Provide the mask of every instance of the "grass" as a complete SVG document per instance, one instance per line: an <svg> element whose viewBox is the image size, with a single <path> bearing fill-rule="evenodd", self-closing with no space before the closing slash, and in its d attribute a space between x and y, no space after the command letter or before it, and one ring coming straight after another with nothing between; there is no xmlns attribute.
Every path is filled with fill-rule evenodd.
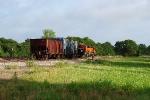
<svg viewBox="0 0 150 100"><path fill-rule="evenodd" d="M0 79L0 99L5 100L27 100L25 99L32 100L88 100L121 100L150 100L150 62L149 58L125 58L121 57L119 58L109 58L94 60L88 60L82 63L78 64L71 64L63 62L58 62L55 66L51 67L30 67L30 70L24 72L20 78L18 72L12 73L12 78L9 80Z"/></svg>
<svg viewBox="0 0 150 100"><path fill-rule="evenodd" d="M9 65L5 65L4 68L6 69L10 69L8 70L13 69L17 69L18 67L18 65L11 64Z"/></svg>
<svg viewBox="0 0 150 100"><path fill-rule="evenodd" d="M32 67L37 66L33 60L28 60L26 63L27 68L28 67Z"/></svg>

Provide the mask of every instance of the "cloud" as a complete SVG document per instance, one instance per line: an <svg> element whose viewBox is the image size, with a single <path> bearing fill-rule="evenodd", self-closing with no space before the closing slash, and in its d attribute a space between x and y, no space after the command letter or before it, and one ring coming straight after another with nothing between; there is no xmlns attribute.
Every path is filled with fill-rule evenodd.
<svg viewBox="0 0 150 100"><path fill-rule="evenodd" d="M129 39L133 39L140 43L142 42L148 44L147 39L148 35L150 31L149 27L150 19L150 9L149 4L150 6L150 1L146 0L81 0L75 0L77 1L69 0L41 0L10 0L0 0L0 33L2 37L12 38L20 42L24 41L27 38L38 38L42 36L42 29L53 29L56 33L56 35L60 37L73 36L85 37L87 36L97 42L102 42L108 41L113 44L119 40ZM141 40L141 34L145 34L147 37L143 37Z"/></svg>

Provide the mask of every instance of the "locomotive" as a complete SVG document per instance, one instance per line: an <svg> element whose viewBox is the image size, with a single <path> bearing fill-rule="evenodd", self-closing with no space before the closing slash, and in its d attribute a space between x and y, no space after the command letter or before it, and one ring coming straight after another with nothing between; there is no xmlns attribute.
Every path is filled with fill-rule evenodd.
<svg viewBox="0 0 150 100"><path fill-rule="evenodd" d="M79 46L77 41L76 41L64 38L63 38L55 37L57 38L41 39L30 39L30 52L31 58L38 59L42 59L59 58L71 58L76 57L91 56L92 52L94 55L95 51L95 48L93 47L89 47L84 44L79 44Z"/></svg>
<svg viewBox="0 0 150 100"><path fill-rule="evenodd" d="M93 55L95 55L95 47L93 46L88 46L84 44L79 44L78 47L78 49L80 49L78 53L79 53L79 56L82 57L82 56L89 57ZM80 52L82 50L84 52Z"/></svg>

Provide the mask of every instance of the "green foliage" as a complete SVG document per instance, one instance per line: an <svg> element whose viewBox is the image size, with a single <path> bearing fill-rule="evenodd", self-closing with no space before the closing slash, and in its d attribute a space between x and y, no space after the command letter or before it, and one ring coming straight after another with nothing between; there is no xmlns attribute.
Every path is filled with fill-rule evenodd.
<svg viewBox="0 0 150 100"><path fill-rule="evenodd" d="M78 44L83 43L84 43L83 39L79 37L74 37L68 36L67 39L72 39L70 40L78 41Z"/></svg>
<svg viewBox="0 0 150 100"><path fill-rule="evenodd" d="M115 45L114 49L116 52L116 54L126 56L137 56L138 52L138 46L135 41L131 40L127 39L129 40L120 41L122 42L117 41Z"/></svg>
<svg viewBox="0 0 150 100"><path fill-rule="evenodd" d="M11 56L15 57L19 57L22 56L26 57L29 56L30 49L29 46L30 48L30 43L29 39L25 40L25 42L21 43L17 43L17 42L11 39L0 38L0 56L5 57L13 57Z"/></svg>
<svg viewBox="0 0 150 100"><path fill-rule="evenodd" d="M5 65L4 68L7 69L16 69L20 66L11 64L9 65Z"/></svg>
<svg viewBox="0 0 150 100"><path fill-rule="evenodd" d="M4 51L0 44L0 57L4 57L5 56ZM1 43L0 43L1 44Z"/></svg>
<svg viewBox="0 0 150 100"><path fill-rule="evenodd" d="M102 44L98 42L98 44L97 42L95 48L96 46L96 55L103 55L103 51Z"/></svg>
<svg viewBox="0 0 150 100"><path fill-rule="evenodd" d="M114 48L111 44L110 42L106 42L102 44L102 55L106 56L106 55L110 56L115 54L114 49Z"/></svg>
<svg viewBox="0 0 150 100"><path fill-rule="evenodd" d="M94 46L96 49L96 55L101 55L101 47L98 42L98 44L97 44L91 39L88 37L81 38L79 37L74 37L68 36L67 39L72 39L70 40L78 41L78 44L86 44L88 46Z"/></svg>
<svg viewBox="0 0 150 100"><path fill-rule="evenodd" d="M141 55L146 55L146 50L147 48L145 44L139 44L138 47L139 48L138 53L139 57Z"/></svg>
<svg viewBox="0 0 150 100"><path fill-rule="evenodd" d="M104 65L109 66L111 66L113 64L109 61L104 59L105 60L97 60L91 61L93 60L88 60L84 61L84 63L91 64L97 64L102 65L106 66Z"/></svg>
<svg viewBox="0 0 150 100"><path fill-rule="evenodd" d="M55 67L61 67L68 66L68 62L66 62L58 61L55 65Z"/></svg>
<svg viewBox="0 0 150 100"><path fill-rule="evenodd" d="M45 29L44 28L43 33L44 36L41 37L45 39L52 38L56 37L55 32L51 29Z"/></svg>
<svg viewBox="0 0 150 100"><path fill-rule="evenodd" d="M25 42L23 42L17 45L17 52L18 56L24 57L28 57L30 54L30 40L28 39L26 39Z"/></svg>
<svg viewBox="0 0 150 100"><path fill-rule="evenodd" d="M146 49L146 54L149 55L150 55L150 44Z"/></svg>
<svg viewBox="0 0 150 100"><path fill-rule="evenodd" d="M126 40L124 41L124 45L123 52L124 50L123 55L124 56L133 56L137 55L138 46L137 45L135 42L136 41L130 40Z"/></svg>
<svg viewBox="0 0 150 100"><path fill-rule="evenodd" d="M26 63L26 66L29 67L36 67L36 63L32 60L28 60Z"/></svg>
<svg viewBox="0 0 150 100"><path fill-rule="evenodd" d="M123 51L123 47L124 45L123 41L118 41L115 43L114 50L117 56L118 55L122 55Z"/></svg>
<svg viewBox="0 0 150 100"><path fill-rule="evenodd" d="M87 37L82 38L78 37L74 37L68 36L67 39L69 39L73 40L78 41L78 44L82 44L81 43L85 44L89 46L95 46L96 44L93 40Z"/></svg>
<svg viewBox="0 0 150 100"><path fill-rule="evenodd" d="M71 39L79 42L78 43L78 44L82 43L87 45L88 46L94 46L96 50L96 55L110 55L108 56L113 55L115 54L114 49L114 48L111 44L110 42L106 42L102 44L98 42L99 43L96 43L91 39L87 37L82 38L78 37L73 37L69 36L66 38Z"/></svg>
<svg viewBox="0 0 150 100"><path fill-rule="evenodd" d="M11 56L16 54L16 48L17 42L11 39L0 38L0 44L2 49L1 50L1 55L5 57Z"/></svg>

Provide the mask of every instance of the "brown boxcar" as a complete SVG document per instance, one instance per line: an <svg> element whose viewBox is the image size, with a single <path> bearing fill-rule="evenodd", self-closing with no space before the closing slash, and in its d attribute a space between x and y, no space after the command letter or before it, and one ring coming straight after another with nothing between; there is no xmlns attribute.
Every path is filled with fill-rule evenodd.
<svg viewBox="0 0 150 100"><path fill-rule="evenodd" d="M37 59L43 59L54 58L61 57L63 55L62 51L63 47L62 46L62 42L60 41L49 39L30 39L30 50L31 56L35 57Z"/></svg>

